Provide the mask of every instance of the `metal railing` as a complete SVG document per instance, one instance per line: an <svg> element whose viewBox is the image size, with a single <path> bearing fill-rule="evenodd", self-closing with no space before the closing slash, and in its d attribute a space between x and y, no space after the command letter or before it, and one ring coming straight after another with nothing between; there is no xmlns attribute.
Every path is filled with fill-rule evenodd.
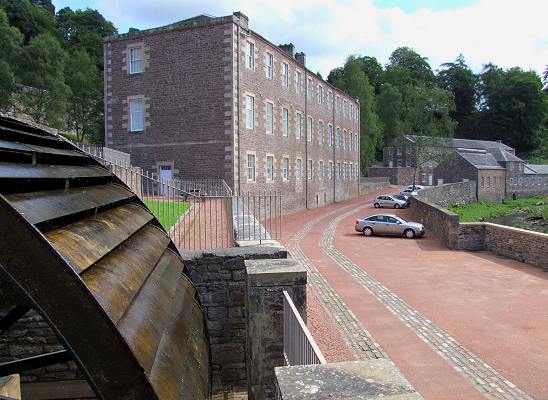
<svg viewBox="0 0 548 400"><path fill-rule="evenodd" d="M326 360L296 308L288 293L284 291L283 335L284 341L284 354L287 366L298 365L327 364Z"/></svg>
<svg viewBox="0 0 548 400"><path fill-rule="evenodd" d="M141 168L132 166L118 159L106 159L102 148L72 143L92 156L124 182L147 206L166 230L173 241L179 248L191 250L202 250L216 248L234 247L237 241L258 241L281 238L282 195L278 192L248 193L244 195L235 195L222 179L163 180L155 173L144 172ZM190 185L194 182L195 186Z"/></svg>

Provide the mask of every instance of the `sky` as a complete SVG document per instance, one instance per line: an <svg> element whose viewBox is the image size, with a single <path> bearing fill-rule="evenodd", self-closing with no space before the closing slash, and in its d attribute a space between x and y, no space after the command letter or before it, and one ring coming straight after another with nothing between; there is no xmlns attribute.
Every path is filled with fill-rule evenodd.
<svg viewBox="0 0 548 400"><path fill-rule="evenodd" d="M57 9L68 6L74 9L90 7L97 10L116 25L120 33L125 33L131 27L146 29L164 25L202 14L217 16L229 15L238 10L247 15L252 29L276 44L292 42L297 50L306 52L308 69L319 72L326 78L331 69L342 65L350 54L376 57L382 65L387 64L391 51L401 46L409 46L428 59L433 69L437 70L442 63L453 61L461 52L474 72L479 72L484 64L491 62L505 68L519 66L526 70L532 69L541 74L548 63L548 1L544 0L272 0L199 0L52 0Z"/></svg>

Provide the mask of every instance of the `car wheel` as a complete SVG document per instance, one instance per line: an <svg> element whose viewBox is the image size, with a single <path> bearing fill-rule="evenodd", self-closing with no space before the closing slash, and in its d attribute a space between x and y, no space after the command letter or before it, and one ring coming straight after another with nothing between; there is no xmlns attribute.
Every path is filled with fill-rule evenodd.
<svg viewBox="0 0 548 400"><path fill-rule="evenodd" d="M373 235L373 231L372 228L368 227L365 227L362 232L366 236L371 236Z"/></svg>
<svg viewBox="0 0 548 400"><path fill-rule="evenodd" d="M380 204L378 203L374 203L374 207L377 208L381 207L380 206Z"/></svg>
<svg viewBox="0 0 548 400"><path fill-rule="evenodd" d="M404 232L405 237L409 239L411 239L415 237L415 231L414 233L413 229L406 229Z"/></svg>
<svg viewBox="0 0 548 400"><path fill-rule="evenodd" d="M400 205L399 204L395 204L394 207L395 209L399 209L400 207Z"/></svg>

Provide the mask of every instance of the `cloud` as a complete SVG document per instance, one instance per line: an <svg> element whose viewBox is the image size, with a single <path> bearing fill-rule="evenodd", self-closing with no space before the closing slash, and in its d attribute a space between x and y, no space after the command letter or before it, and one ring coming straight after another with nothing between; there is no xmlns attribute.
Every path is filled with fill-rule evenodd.
<svg viewBox="0 0 548 400"><path fill-rule="evenodd" d="M342 65L349 54L359 54L377 57L382 64L386 63L391 52L399 46L411 46L428 59L436 70L442 62L453 61L461 52L475 72L481 70L483 63L492 62L504 68L517 66L542 72L548 62L548 32L544 18L548 13L548 2L541 0L502 1L498 0L478 0L474 3L466 2L458 9L421 8L405 12L400 7L379 8L373 0L279 0L275 2L259 0L203 0L199 2L186 0L96 0L94 6L124 32L131 26L143 29L159 26L201 14L227 15L240 10L249 17L251 28L275 43L294 42L297 50L306 52L310 69L320 71L325 77L332 68Z"/></svg>

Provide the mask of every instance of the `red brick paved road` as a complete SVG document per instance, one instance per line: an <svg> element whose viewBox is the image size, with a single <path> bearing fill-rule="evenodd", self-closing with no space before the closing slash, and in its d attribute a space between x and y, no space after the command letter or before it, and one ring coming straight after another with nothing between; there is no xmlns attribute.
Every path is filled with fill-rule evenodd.
<svg viewBox="0 0 548 400"><path fill-rule="evenodd" d="M365 204L364 198L290 215L284 219L284 237L289 238L300 232L308 222L308 229L287 242L290 249L297 247L330 287L336 291L341 302L380 346L404 373L419 392L428 399L470 399L486 397L491 398L527 398L548 399L548 386L544 377L548 366L548 284L547 274L525 264L481 252L477 253L448 251L436 238L429 235L422 239L414 240L386 237L365 238L352 230L356 217L380 212ZM325 289L314 290L326 309L332 297L321 299ZM342 333L359 327L345 328L346 320L339 319L338 325ZM405 217L410 210L397 212Z"/></svg>

